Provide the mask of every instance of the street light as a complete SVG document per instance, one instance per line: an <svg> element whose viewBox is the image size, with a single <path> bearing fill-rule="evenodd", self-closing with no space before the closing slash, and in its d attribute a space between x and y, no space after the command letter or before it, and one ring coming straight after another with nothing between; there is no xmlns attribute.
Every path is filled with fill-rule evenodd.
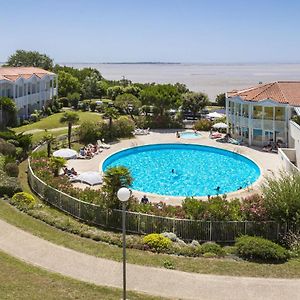
<svg viewBox="0 0 300 300"><path fill-rule="evenodd" d="M128 188L124 187L123 187L118 190L117 195L118 199L122 202L122 237L123 243L122 241L123 247L123 300L126 300L126 203L130 197L131 193L131 192Z"/></svg>

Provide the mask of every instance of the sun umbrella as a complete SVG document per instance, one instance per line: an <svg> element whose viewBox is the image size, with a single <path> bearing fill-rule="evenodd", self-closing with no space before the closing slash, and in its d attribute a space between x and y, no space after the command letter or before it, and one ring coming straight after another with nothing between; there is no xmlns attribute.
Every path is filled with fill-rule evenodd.
<svg viewBox="0 0 300 300"><path fill-rule="evenodd" d="M101 184L103 181L101 174L99 172L89 171L87 172L82 173L73 179L72 181L79 181L85 183L86 183L92 186L93 185Z"/></svg>
<svg viewBox="0 0 300 300"><path fill-rule="evenodd" d="M58 150L53 153L53 156L68 159L76 158L77 156L77 152L74 150L66 148Z"/></svg>
<svg viewBox="0 0 300 300"><path fill-rule="evenodd" d="M212 126L213 128L220 129L224 129L228 128L228 125L224 123L220 122L221 123L217 123Z"/></svg>
<svg viewBox="0 0 300 300"><path fill-rule="evenodd" d="M207 117L210 118L220 118L224 117L224 115L216 112L214 112L207 114Z"/></svg>

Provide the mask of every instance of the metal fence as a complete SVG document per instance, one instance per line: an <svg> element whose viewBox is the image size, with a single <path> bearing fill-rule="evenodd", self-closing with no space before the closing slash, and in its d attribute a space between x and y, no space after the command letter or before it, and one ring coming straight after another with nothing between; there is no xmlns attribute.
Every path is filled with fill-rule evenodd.
<svg viewBox="0 0 300 300"><path fill-rule="evenodd" d="M188 241L194 240L203 241L214 241L224 243L232 243L239 236L245 234L259 236L275 241L289 230L288 224L281 224L271 221L264 222L246 221L207 221L182 219L163 217L126 211L126 230L131 233L142 234L172 232L182 239ZM87 223L96 225L107 229L122 230L121 226L122 210L105 211L97 205L82 201L49 186L38 178L34 173L30 165L30 160L28 160L29 164L28 171L28 180L31 187L39 196L53 206L73 216L74 217Z"/></svg>

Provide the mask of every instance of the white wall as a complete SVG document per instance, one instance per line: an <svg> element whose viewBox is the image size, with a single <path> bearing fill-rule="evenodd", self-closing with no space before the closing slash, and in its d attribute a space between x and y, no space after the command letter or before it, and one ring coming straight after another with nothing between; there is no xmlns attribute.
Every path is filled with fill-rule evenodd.
<svg viewBox="0 0 300 300"><path fill-rule="evenodd" d="M290 133L294 143L294 146L296 154L296 162L299 169L300 167L300 126L296 123L292 121L290 121Z"/></svg>

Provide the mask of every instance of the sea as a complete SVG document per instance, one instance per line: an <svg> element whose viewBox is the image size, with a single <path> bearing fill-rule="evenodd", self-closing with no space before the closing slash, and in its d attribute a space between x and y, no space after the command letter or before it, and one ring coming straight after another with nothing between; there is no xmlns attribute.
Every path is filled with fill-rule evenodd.
<svg viewBox="0 0 300 300"><path fill-rule="evenodd" d="M283 80L300 80L300 63L254 64L211 64L189 63L71 63L66 65L78 68L90 67L98 69L105 78L111 80L120 80L123 76L133 82L146 83L150 82L163 83L174 83L178 82L183 83L191 90L197 92L203 92L207 93L210 99L214 100L217 94L230 91L236 89L242 89L257 85L257 84Z"/></svg>

